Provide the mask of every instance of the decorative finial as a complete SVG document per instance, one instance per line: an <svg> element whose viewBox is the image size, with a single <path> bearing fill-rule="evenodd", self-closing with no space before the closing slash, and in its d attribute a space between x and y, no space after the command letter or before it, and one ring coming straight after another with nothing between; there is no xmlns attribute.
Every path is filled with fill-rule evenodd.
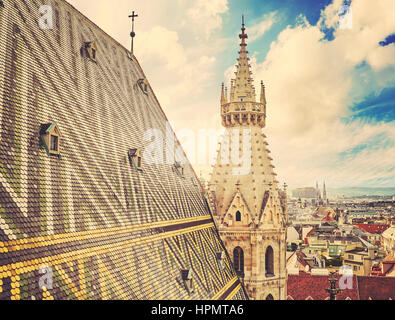
<svg viewBox="0 0 395 320"><path fill-rule="evenodd" d="M224 83L222 83L221 96L221 105L225 104L227 103L226 98Z"/></svg>
<svg viewBox="0 0 395 320"><path fill-rule="evenodd" d="M330 295L330 300L336 300L336 295L342 292L342 290L336 287L337 278L335 277L337 273L338 272L330 272L331 276L332 277L327 280L330 282L330 288L325 289Z"/></svg>
<svg viewBox="0 0 395 320"><path fill-rule="evenodd" d="M239 36L239 37L242 41L241 46L244 47L248 45L245 42L245 41L248 37L246 33L245 32L245 26L244 19L244 15L242 15L242 29L241 27L242 32Z"/></svg>
<svg viewBox="0 0 395 320"><path fill-rule="evenodd" d="M133 11L131 16L130 14L129 17L130 18L132 18L132 30L131 34L130 34L132 38L131 47L131 52L133 56L134 47L133 49L134 38L136 35L134 31L134 19L139 16L136 13L135 15L135 11Z"/></svg>

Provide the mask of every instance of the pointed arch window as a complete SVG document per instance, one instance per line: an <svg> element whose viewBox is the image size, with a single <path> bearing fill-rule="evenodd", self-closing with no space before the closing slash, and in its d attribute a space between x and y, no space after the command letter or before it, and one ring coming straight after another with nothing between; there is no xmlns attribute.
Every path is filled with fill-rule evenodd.
<svg viewBox="0 0 395 320"><path fill-rule="evenodd" d="M270 277L274 276L274 254L273 249L270 245L266 250L265 257L265 267L266 277Z"/></svg>
<svg viewBox="0 0 395 320"><path fill-rule="evenodd" d="M233 254L234 256L234 265L236 272L239 277L244 278L244 253L241 247L236 247L234 250Z"/></svg>
<svg viewBox="0 0 395 320"><path fill-rule="evenodd" d="M242 212L238 211L236 213L236 221L239 222L241 221L241 213Z"/></svg>
<svg viewBox="0 0 395 320"><path fill-rule="evenodd" d="M274 300L273 296L270 294L266 297L266 300Z"/></svg>

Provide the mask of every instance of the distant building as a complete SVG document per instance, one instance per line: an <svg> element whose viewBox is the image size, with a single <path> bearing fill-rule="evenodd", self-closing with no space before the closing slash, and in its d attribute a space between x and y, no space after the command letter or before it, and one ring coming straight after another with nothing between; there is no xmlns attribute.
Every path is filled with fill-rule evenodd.
<svg viewBox="0 0 395 320"><path fill-rule="evenodd" d="M374 249L372 248L364 249L366 248L354 248L356 249L348 250L345 252L343 265L351 267L354 274L363 276L364 275L369 275L372 267L375 256L374 255Z"/></svg>
<svg viewBox="0 0 395 320"><path fill-rule="evenodd" d="M309 266L305 260L306 256L307 257L304 253L299 250L296 251L288 255L287 260L287 271L288 275L293 274L299 274L299 272L308 272L310 267Z"/></svg>
<svg viewBox="0 0 395 320"><path fill-rule="evenodd" d="M395 277L395 257L391 252L386 258L381 261L381 266L384 277L385 276Z"/></svg>
<svg viewBox="0 0 395 320"><path fill-rule="evenodd" d="M346 252L347 245L343 244L329 244L328 247L328 252L330 257L343 257L345 250Z"/></svg>
<svg viewBox="0 0 395 320"><path fill-rule="evenodd" d="M395 277L395 259L394 254L390 253L378 264L373 266L370 275L377 276Z"/></svg>
<svg viewBox="0 0 395 320"><path fill-rule="evenodd" d="M291 226L287 228L287 243L292 243L294 241L298 241L300 238L300 236L298 232L295 228L296 227Z"/></svg>
<svg viewBox="0 0 395 320"><path fill-rule="evenodd" d="M382 237L381 238L382 233L390 227L389 225L383 224L355 224L354 227L359 229L360 230L364 233L364 237L366 237L369 242L375 245L380 245Z"/></svg>
<svg viewBox="0 0 395 320"><path fill-rule="evenodd" d="M323 188L323 192L322 199L324 204L328 204L328 201L325 182L324 180Z"/></svg>
<svg viewBox="0 0 395 320"><path fill-rule="evenodd" d="M307 187L303 188L298 188L292 191L292 195L294 198L298 198L313 199L316 197L316 189L311 187Z"/></svg>
<svg viewBox="0 0 395 320"><path fill-rule="evenodd" d="M392 226L392 227L383 232L381 236L382 236L382 245L384 249L387 253L392 253L395 257L395 226Z"/></svg>

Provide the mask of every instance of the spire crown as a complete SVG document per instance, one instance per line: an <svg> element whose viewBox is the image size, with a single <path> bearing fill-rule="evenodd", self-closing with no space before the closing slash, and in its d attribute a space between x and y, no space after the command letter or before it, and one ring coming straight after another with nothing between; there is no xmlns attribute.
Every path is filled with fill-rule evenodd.
<svg viewBox="0 0 395 320"><path fill-rule="evenodd" d="M243 33L239 34L239 38L242 40L241 45L243 47L247 46L247 43L246 45L245 41L248 37L248 36L245 32L246 28L245 27L244 19L244 15L242 15L242 26L241 30L242 32Z"/></svg>
<svg viewBox="0 0 395 320"><path fill-rule="evenodd" d="M226 90L222 89L221 100L221 113L224 127L242 125L249 125L258 126L262 128L265 126L266 110L266 100L263 87L263 95L261 90L261 101L257 101L256 93L254 85L254 81L252 77L251 66L249 62L246 40L248 37L245 26L244 16L243 14L242 19L241 33L239 34L241 50L239 52L239 56L237 59L235 78L231 80L230 89L230 96L228 101Z"/></svg>

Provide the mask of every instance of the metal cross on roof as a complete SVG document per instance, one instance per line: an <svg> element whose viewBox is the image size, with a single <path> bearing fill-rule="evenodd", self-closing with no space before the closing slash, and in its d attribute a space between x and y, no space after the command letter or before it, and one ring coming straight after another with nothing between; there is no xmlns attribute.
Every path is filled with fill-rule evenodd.
<svg viewBox="0 0 395 320"><path fill-rule="evenodd" d="M133 11L131 16L130 14L129 17L130 18L132 18L132 30L131 34L130 34L132 38L131 47L131 52L133 55L133 44L135 35L136 35L134 31L134 19L139 16L136 13L135 15L135 11Z"/></svg>

